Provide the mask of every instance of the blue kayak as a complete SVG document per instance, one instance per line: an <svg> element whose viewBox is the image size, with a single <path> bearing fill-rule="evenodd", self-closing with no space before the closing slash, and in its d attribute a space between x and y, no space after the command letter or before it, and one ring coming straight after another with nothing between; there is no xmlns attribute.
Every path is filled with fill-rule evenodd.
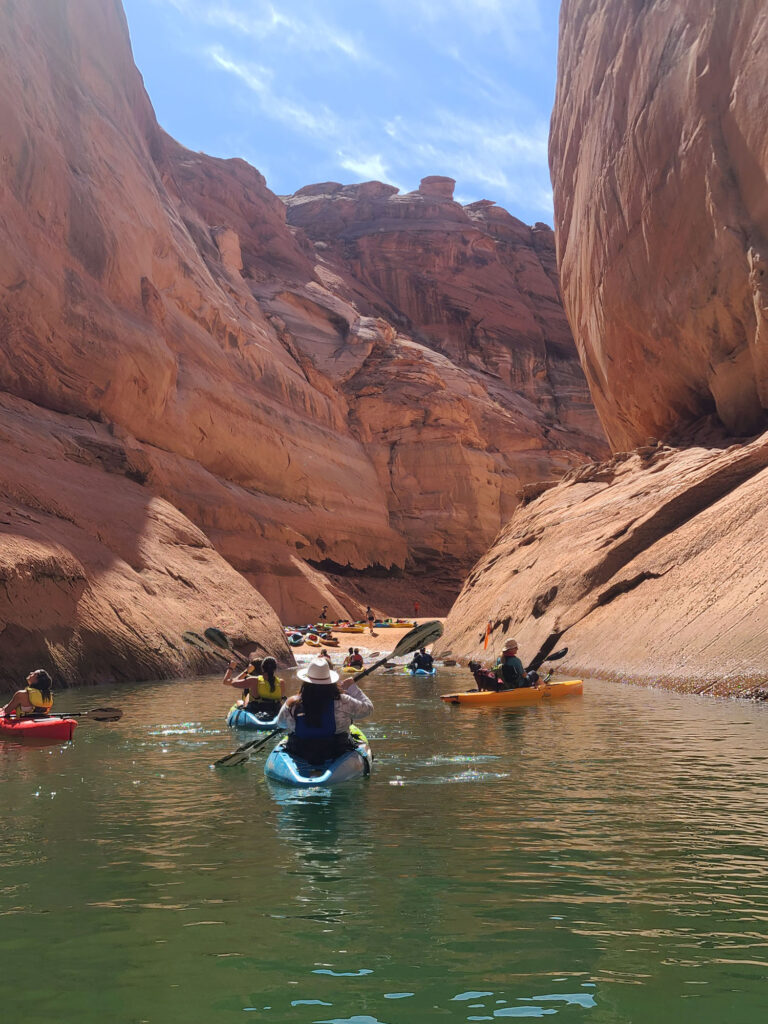
<svg viewBox="0 0 768 1024"><path fill-rule="evenodd" d="M282 740L273 750L266 761L264 770L267 777L282 784L301 788L334 785L370 775L372 767L373 756L366 737L353 726L351 732L360 740L357 749L347 751L337 758L317 765L310 764L302 759L291 756L285 748L287 738Z"/></svg>
<svg viewBox="0 0 768 1024"><path fill-rule="evenodd" d="M433 667L431 670L417 669L414 670L409 668L407 670L407 674L411 675L424 676L430 676L435 675L435 670Z"/></svg>
<svg viewBox="0 0 768 1024"><path fill-rule="evenodd" d="M242 708L235 705L230 709L225 723L231 728L255 731L268 731L276 729L277 716L271 718L262 713L258 715L246 711Z"/></svg>

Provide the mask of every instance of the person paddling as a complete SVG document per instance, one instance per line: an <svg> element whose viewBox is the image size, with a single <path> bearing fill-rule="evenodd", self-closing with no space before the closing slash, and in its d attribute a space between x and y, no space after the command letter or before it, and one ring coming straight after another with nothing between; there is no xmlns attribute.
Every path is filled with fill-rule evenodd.
<svg viewBox="0 0 768 1024"><path fill-rule="evenodd" d="M302 682L300 693L287 699L278 716L275 728L285 728L288 733L287 750L291 756L301 758L311 764L319 764L337 757L356 746L348 731L353 722L368 717L373 711L373 704L351 677L339 684L339 674L331 669L325 659L316 658L296 674Z"/></svg>
<svg viewBox="0 0 768 1024"><path fill-rule="evenodd" d="M283 699L282 681L276 674L276 662L274 658L268 657L262 660L256 657L256 652L253 652L249 664L245 670L233 678L232 673L237 666L236 662L231 662L222 683L235 688L245 687L242 700L237 703L247 712L272 718L278 713Z"/></svg>
<svg viewBox="0 0 768 1024"><path fill-rule="evenodd" d="M516 640L510 639L505 642L502 653L497 665L497 671L501 677L500 681L502 690L529 687L535 686L539 678L538 673L534 672L527 673L518 655L519 646Z"/></svg>
<svg viewBox="0 0 768 1024"><path fill-rule="evenodd" d="M431 654L427 653L423 646L414 656L409 666L412 672L419 670L429 673L433 670L433 658Z"/></svg>
<svg viewBox="0 0 768 1024"><path fill-rule="evenodd" d="M44 715L49 713L53 705L52 680L48 672L42 669L31 671L26 680L26 687L15 692L7 704L0 710L0 714L4 716L14 715L21 717L33 714L38 715Z"/></svg>
<svg viewBox="0 0 768 1024"><path fill-rule="evenodd" d="M354 650L350 649L352 652L348 662L350 666L357 669L362 669L364 666L364 659L358 648L354 648Z"/></svg>

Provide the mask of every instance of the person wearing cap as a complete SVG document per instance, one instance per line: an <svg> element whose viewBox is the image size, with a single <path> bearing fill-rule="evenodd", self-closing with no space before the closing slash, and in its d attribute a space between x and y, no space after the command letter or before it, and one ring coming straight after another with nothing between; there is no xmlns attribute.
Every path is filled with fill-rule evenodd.
<svg viewBox="0 0 768 1024"><path fill-rule="evenodd" d="M409 666L412 671L421 670L425 672L431 672L433 668L433 659L431 654L427 653L425 648L422 646L414 656Z"/></svg>
<svg viewBox="0 0 768 1024"><path fill-rule="evenodd" d="M516 640L510 639L505 642L501 656L497 665L497 670L501 677L502 689L510 689L534 686L540 677L534 672L527 673L518 655L519 646Z"/></svg>
<svg viewBox="0 0 768 1024"><path fill-rule="evenodd" d="M285 729L288 734L287 752L293 756L299 757L315 765L337 757L347 750L354 748L355 744L348 731L353 722L366 718L373 712L373 704L351 677L339 683L339 674L330 667L324 658L316 658L296 674L302 682L300 693L287 699L278 716L275 727Z"/></svg>

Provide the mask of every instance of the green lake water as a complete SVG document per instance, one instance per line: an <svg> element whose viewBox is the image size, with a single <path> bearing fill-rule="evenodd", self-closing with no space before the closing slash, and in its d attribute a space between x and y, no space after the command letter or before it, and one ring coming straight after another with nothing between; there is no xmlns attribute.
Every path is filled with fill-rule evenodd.
<svg viewBox="0 0 768 1024"><path fill-rule="evenodd" d="M227 1024L233 1022L412 1024L545 1017L555 1022L661 1024L690 1019L702 1024L763 1022L768 1004L768 707L590 682L582 698L518 710L448 708L435 695L467 686L467 671L447 670L433 680L376 674L367 687L377 709L367 730L376 757L373 777L328 792L279 790L263 778L264 751L243 767L215 771L210 763L247 738L224 727L228 693L214 680L77 691L57 697L60 710L114 704L126 712L117 725L81 722L73 744L44 749L0 742L0 803L3 825L0 882L0 959L3 1019L12 1024Z"/></svg>

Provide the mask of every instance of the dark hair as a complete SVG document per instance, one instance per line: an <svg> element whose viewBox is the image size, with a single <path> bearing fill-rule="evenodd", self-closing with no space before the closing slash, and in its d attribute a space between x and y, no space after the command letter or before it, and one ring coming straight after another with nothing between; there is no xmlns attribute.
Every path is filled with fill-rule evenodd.
<svg viewBox="0 0 768 1024"><path fill-rule="evenodd" d="M275 659L271 656L264 659L262 663L262 673L264 677L269 684L270 692L274 693L276 690L276 670L277 664Z"/></svg>
<svg viewBox="0 0 768 1024"><path fill-rule="evenodd" d="M258 675L262 673L263 663L261 659L252 657L249 662L249 666L254 670L248 673L249 676L254 675Z"/></svg>
<svg viewBox="0 0 768 1024"><path fill-rule="evenodd" d="M348 650L349 654L355 653L353 647L349 647Z"/></svg>
<svg viewBox="0 0 768 1024"><path fill-rule="evenodd" d="M52 683L52 679L46 670L40 669L34 671L34 685L36 689L39 689L44 699L47 700L51 697Z"/></svg>
<svg viewBox="0 0 768 1024"><path fill-rule="evenodd" d="M304 681L300 691L299 700L294 710L294 715L304 714L307 724L312 727L321 727L323 714L330 702L340 700L341 693L337 684L315 684Z"/></svg>

